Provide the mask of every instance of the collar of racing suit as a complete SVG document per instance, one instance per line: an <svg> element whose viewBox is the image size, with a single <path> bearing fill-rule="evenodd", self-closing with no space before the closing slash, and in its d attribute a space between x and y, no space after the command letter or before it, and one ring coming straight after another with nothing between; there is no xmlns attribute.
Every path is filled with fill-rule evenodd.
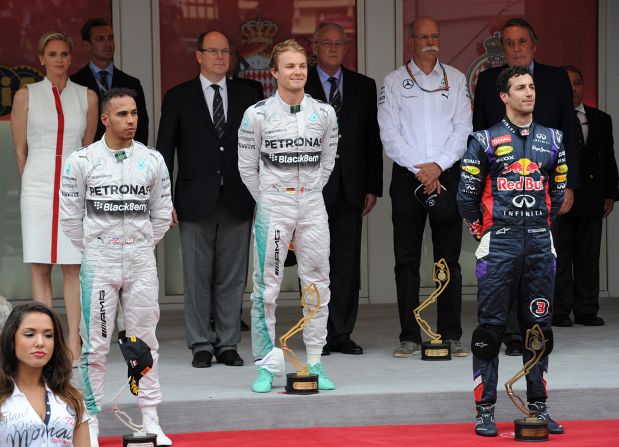
<svg viewBox="0 0 619 447"><path fill-rule="evenodd" d="M128 148L118 149L113 149L108 146L106 141L105 138L105 134L101 137L101 141L103 145L106 149L108 151L113 155L118 162L123 161L117 157L117 153L118 154L122 152L126 153L124 158L130 158L134 150L134 141L132 140L131 144Z"/></svg>
<svg viewBox="0 0 619 447"><path fill-rule="evenodd" d="M300 104L298 104L299 108L296 112L292 112L292 107L296 106L298 105L291 105L285 102L280 96L278 91L276 91L275 95L274 95L277 101L278 106L285 112L289 114L294 113L296 113L306 108L307 102L307 100L305 94Z"/></svg>

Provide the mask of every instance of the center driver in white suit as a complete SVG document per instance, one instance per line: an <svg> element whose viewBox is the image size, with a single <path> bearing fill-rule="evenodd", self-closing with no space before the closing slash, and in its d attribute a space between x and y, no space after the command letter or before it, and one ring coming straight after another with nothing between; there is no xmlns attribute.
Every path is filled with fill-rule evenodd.
<svg viewBox="0 0 619 447"><path fill-rule="evenodd" d="M247 109L240 128L238 154L240 175L257 204L254 228L254 267L252 301L252 348L258 370L257 378L252 388L254 392L271 392L273 377L284 373L284 359L282 350L275 347L275 310L284 271L284 262L290 241L294 238L294 245L298 263L298 271L302 288L314 282L320 295L320 306L314 318L305 325L303 335L307 356L308 372L318 375L319 390L330 390L336 388L325 374L320 362L322 349L326 342L329 297L329 250L330 244L328 220L322 193L334 166L338 139L337 115L331 106L312 98L303 92L307 77L307 53L295 40L288 40L279 44L273 49L271 74L277 79L278 87L275 95Z"/></svg>

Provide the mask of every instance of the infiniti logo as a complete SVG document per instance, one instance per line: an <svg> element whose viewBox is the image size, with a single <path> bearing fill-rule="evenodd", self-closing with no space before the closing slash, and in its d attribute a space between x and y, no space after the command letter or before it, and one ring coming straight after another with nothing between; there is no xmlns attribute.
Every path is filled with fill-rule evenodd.
<svg viewBox="0 0 619 447"><path fill-rule="evenodd" d="M517 207L518 208L523 208L523 206L528 209L529 208L533 207L535 205L536 201L534 197L530 195L516 195L512 200L513 205Z"/></svg>

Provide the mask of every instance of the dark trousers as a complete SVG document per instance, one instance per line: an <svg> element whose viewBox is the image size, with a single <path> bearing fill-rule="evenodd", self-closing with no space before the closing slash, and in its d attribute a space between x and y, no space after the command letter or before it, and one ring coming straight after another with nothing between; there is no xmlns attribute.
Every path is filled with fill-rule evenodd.
<svg viewBox="0 0 619 447"><path fill-rule="evenodd" d="M500 337L505 329L515 299L517 303L515 309L521 328L530 328L538 323L544 332L550 329L552 317L552 298L554 286L555 258L551 248L552 240L548 230L543 232L527 233L525 237L507 234L498 235L494 232L487 232L483 237L477 250L476 274L478 285L478 308L477 313L480 326ZM496 403L499 359L498 354L489 359L479 357L473 353L473 368L475 388L474 394L476 403ZM548 356L544 355L526 376L528 401L533 402L546 399L545 377L548 367ZM523 354L523 365L532 358L532 353L526 349Z"/></svg>
<svg viewBox="0 0 619 447"><path fill-rule="evenodd" d="M554 317L556 321L567 318L573 310L575 319L585 319L597 316L599 309L599 263L602 227L602 218L594 218L566 215L559 218L557 228L555 246L557 253L557 264L554 306Z"/></svg>
<svg viewBox="0 0 619 447"><path fill-rule="evenodd" d="M419 304L420 266L422 242L427 216L426 208L414 197L414 190L420 184L412 172L394 163L390 191L392 203L392 219L394 230L395 276L401 331L399 339L405 341L421 342L420 328L413 315L413 311ZM437 301L437 329L443 339L459 340L462 334L461 323L461 301L462 281L459 261L462 239L462 221L454 202L453 215L443 221L429 216L432 233L433 256L434 262L444 257L450 270L451 280L449 285ZM455 200L460 175L458 167L452 167L441 174L440 182L446 188L451 200Z"/></svg>
<svg viewBox="0 0 619 447"><path fill-rule="evenodd" d="M341 184L335 201L327 207L329 219L330 241L330 281L331 299L329 303L329 313L327 342L331 343L339 337L348 336L352 333L356 320L358 309L360 282L360 259L362 226L361 207L350 205L347 199L342 185Z"/></svg>

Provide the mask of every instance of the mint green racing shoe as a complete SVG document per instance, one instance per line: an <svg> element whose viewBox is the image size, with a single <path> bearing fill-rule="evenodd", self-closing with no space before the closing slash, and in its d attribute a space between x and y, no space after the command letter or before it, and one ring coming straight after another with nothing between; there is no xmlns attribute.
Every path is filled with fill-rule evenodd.
<svg viewBox="0 0 619 447"><path fill-rule="evenodd" d="M270 392L272 388L273 374L268 370L259 366L256 379L252 387L252 391L258 393L266 393Z"/></svg>
<svg viewBox="0 0 619 447"><path fill-rule="evenodd" d="M308 373L318 375L318 386L319 390L335 390L335 385L332 381L327 378L326 374L323 369L321 363L314 364L308 364Z"/></svg>

